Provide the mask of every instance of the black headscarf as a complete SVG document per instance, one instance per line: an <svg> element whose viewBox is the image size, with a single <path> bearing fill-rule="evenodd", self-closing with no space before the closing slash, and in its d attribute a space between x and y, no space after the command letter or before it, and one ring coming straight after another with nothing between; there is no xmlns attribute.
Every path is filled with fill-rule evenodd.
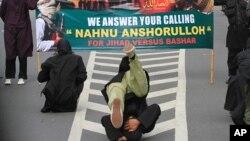
<svg viewBox="0 0 250 141"><path fill-rule="evenodd" d="M58 42L57 47L58 56L59 55L72 54L72 51L71 46L68 40L64 39L62 39Z"/></svg>

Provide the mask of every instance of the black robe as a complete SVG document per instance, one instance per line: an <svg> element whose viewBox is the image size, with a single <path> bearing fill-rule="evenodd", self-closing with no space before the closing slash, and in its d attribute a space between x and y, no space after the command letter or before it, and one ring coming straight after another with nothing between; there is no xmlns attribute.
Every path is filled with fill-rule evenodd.
<svg viewBox="0 0 250 141"><path fill-rule="evenodd" d="M73 111L76 109L77 103L78 98L83 88L83 83L86 79L87 78L87 74L85 66L81 57L81 56L73 54L74 53L67 53L67 48L66 51L57 51L60 53L57 55L49 58L41 65L42 69L38 76L38 81L41 82L48 82L42 92L43 93L45 94L46 99L49 103L50 108L52 111L59 112ZM61 42L61 40L58 44L59 47ZM71 48L70 51L68 52L71 52Z"/></svg>
<svg viewBox="0 0 250 141"><path fill-rule="evenodd" d="M250 50L248 49L245 51L240 52L237 56L237 60L236 61L238 65L238 72L236 76L232 77L230 81L229 82L226 98L224 106L224 109L230 111L232 118L235 124L244 124L243 117L244 119L245 105L245 100L246 90L246 86L249 85L250 75Z"/></svg>
<svg viewBox="0 0 250 141"><path fill-rule="evenodd" d="M123 116L123 121L125 122L128 118L128 117L132 116L136 118L140 121L141 125L137 130L133 132L129 132L124 130L124 123L123 126L119 129L115 129L111 124L110 119L110 115L104 116L102 119L102 124L105 128L107 135L107 136L111 141L116 140L122 136L125 135L128 139L138 141L141 137L143 133L147 133L151 131L154 127L159 116L160 116L161 112L159 105L155 104L148 106L146 100L147 95L143 97L138 97L132 92L133 93L129 93L125 94L125 104ZM121 82L122 79L126 71L130 69L129 65L129 61L128 57L124 57L121 62L120 64L119 71L117 75L113 77L109 83L105 85L104 89L101 91L104 97L106 102L108 103L108 97L106 91L107 86L115 82ZM148 82L148 86L149 86L149 77L148 73L145 69L144 71L145 71ZM147 94L149 91L149 87L148 88L148 90Z"/></svg>
<svg viewBox="0 0 250 141"><path fill-rule="evenodd" d="M229 48L243 49L246 48L246 41L250 34L249 27L247 20L246 10L247 2L244 0L215 0L214 3L214 5L226 5L225 14L227 16L229 23L226 40L226 46Z"/></svg>

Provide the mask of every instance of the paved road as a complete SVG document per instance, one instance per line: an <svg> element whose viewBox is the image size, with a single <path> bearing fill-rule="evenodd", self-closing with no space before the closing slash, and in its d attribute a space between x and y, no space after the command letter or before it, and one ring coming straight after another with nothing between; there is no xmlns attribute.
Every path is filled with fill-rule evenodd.
<svg viewBox="0 0 250 141"><path fill-rule="evenodd" d="M215 84L209 85L210 61L210 50L203 49L183 50L164 50L163 52L155 51L139 51L138 53L143 65L150 73L152 87L149 94L148 103L157 103L161 105L162 114L155 129L151 133L144 136L143 141L208 141L212 140L219 141L229 141L229 125L232 123L227 112L223 110L223 106L226 90L225 80L227 75L226 60L225 36L227 27L227 20L220 10L220 7L215 7ZM120 58L123 54L119 52L82 52L75 53L82 56L88 71L88 80L86 81L84 89L79 101L77 112L67 113L55 113L43 114L39 112L44 102L44 97L40 97L40 92L44 86L36 81L37 73L35 52L33 57L29 59L28 68L29 78L27 84L23 86L19 86L15 84L8 86L3 86L3 79L0 79L0 140L3 141L92 141L107 141L104 131L100 124L100 118L105 114L110 112L98 90L102 89L104 84L116 73ZM4 60L5 58L2 33L0 35L0 76L4 76ZM43 61L52 54L50 53L42 53L41 60ZM34 26L34 13L31 12L32 21ZM0 24L0 31L4 30L2 21Z"/></svg>

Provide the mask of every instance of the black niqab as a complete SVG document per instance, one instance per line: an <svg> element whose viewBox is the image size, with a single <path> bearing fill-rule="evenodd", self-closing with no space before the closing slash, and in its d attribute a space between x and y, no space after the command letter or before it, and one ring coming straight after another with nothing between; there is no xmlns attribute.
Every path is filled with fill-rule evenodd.
<svg viewBox="0 0 250 141"><path fill-rule="evenodd" d="M59 55L72 54L72 51L71 46L68 40L64 39L62 39L58 42L57 49Z"/></svg>

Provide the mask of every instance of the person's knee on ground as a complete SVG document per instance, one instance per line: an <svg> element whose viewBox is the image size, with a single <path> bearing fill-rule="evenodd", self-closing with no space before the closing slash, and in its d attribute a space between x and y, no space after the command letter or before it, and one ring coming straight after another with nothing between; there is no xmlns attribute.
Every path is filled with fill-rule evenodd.
<svg viewBox="0 0 250 141"><path fill-rule="evenodd" d="M101 120L101 122L102 126L107 127L109 125L111 125L110 116L108 115L104 116L103 116Z"/></svg>
<svg viewBox="0 0 250 141"><path fill-rule="evenodd" d="M138 118L141 122L141 124L140 128L142 129L143 133L147 133L151 132L154 128L158 119L161 114L161 110L158 104L153 104L149 106L148 106Z"/></svg>
<svg viewBox="0 0 250 141"><path fill-rule="evenodd" d="M112 124L110 119L110 115L106 115L101 118L101 123L102 125L105 129L107 136L108 137L110 141L116 141L123 136L122 131L121 133L120 129L115 129Z"/></svg>
<svg viewBox="0 0 250 141"><path fill-rule="evenodd" d="M160 113L161 111L160 106L157 104L153 104L149 106L150 108L154 109L155 112Z"/></svg>

